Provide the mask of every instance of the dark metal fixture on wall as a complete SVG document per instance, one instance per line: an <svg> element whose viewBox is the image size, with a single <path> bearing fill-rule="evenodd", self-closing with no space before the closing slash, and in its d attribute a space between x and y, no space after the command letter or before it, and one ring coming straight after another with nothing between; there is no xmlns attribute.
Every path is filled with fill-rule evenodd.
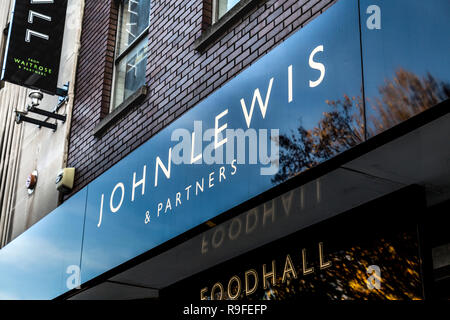
<svg viewBox="0 0 450 320"><path fill-rule="evenodd" d="M29 94L30 102L27 104L25 112L15 110L16 116L15 122L18 124L25 122L31 123L39 126L39 128L43 127L51 129L56 132L57 128L57 123L50 123L46 121L49 119L54 119L63 123L66 121L67 115L61 115L57 113L60 108L68 99L67 95L68 89L69 84L67 83L63 89L59 89L59 94L61 95L59 98L58 103L55 107L51 112L38 107L43 98L43 94L40 90L33 91ZM47 117L47 119L43 120L36 119L28 116L28 113L33 113L41 115Z"/></svg>

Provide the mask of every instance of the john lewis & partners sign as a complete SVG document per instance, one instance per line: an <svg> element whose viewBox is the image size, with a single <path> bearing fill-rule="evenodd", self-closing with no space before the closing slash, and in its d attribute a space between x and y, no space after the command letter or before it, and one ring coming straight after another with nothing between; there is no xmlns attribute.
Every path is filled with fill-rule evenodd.
<svg viewBox="0 0 450 320"><path fill-rule="evenodd" d="M331 108L327 102L360 95L362 85L357 2L352 1L340 1L321 16L296 33L160 132L88 185L88 189L82 263L81 268L84 282L264 192L277 184L274 177L283 164L279 158L279 137L298 130L299 125L311 130L318 126L325 112L330 112Z"/></svg>

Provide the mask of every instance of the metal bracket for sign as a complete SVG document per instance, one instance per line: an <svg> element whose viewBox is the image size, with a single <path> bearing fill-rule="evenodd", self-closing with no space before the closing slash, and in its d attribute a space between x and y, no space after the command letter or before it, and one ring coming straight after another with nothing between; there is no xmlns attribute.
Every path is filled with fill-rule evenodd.
<svg viewBox="0 0 450 320"><path fill-rule="evenodd" d="M64 103L68 101L68 90L70 82L68 82L62 87L64 88L57 88L56 90L56 94L59 98L58 99L58 103L56 107L54 108L53 112L57 112Z"/></svg>
<svg viewBox="0 0 450 320"><path fill-rule="evenodd" d="M68 92L69 82L62 88L57 88L56 93L59 97L58 99L58 103L52 111L48 111L35 107L39 104L33 105L27 105L26 112L15 111L16 115L15 123L19 124L25 122L31 123L39 126L39 128L43 127L51 129L56 132L57 128L57 123L53 124L45 121L50 118L65 123L67 116L65 115L61 115L57 113L61 106L68 101ZM44 121L40 120L27 116L28 112L38 114L48 118ZM41 98L42 100L42 93Z"/></svg>
<svg viewBox="0 0 450 320"><path fill-rule="evenodd" d="M45 121L41 121L33 118L27 117L27 113L18 111L16 109L16 118L15 120L17 124L19 124L23 122L26 122L34 124L39 126L40 127L44 127L54 130L52 131L56 131L57 127L57 124L52 124Z"/></svg>
<svg viewBox="0 0 450 320"><path fill-rule="evenodd" d="M66 82L68 83L64 84L63 88L56 88L56 95L59 96L59 99L62 100L66 99L68 95L68 90L70 82Z"/></svg>
<svg viewBox="0 0 450 320"><path fill-rule="evenodd" d="M66 120L66 115L62 115L52 112L47 111L45 110L30 106L28 106L27 111L33 113L39 114L47 117L62 121L64 123Z"/></svg>

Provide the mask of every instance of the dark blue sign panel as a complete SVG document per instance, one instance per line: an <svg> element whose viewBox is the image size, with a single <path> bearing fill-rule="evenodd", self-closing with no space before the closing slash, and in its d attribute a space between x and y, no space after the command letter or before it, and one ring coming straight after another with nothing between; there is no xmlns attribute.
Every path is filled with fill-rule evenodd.
<svg viewBox="0 0 450 320"><path fill-rule="evenodd" d="M348 106L360 96L362 87L358 16L358 3L354 1L340 1L311 23L288 39L234 79L121 161L89 185L82 259L82 282L87 281L112 268L222 213L303 171L363 141L363 110L352 110Z"/></svg>
<svg viewBox="0 0 450 320"><path fill-rule="evenodd" d="M87 190L83 189L51 213L38 222L29 229L0 250L0 300L35 299L52 299L78 286L80 282L80 264L83 234L83 227Z"/></svg>
<svg viewBox="0 0 450 320"><path fill-rule="evenodd" d="M450 1L446 0L421 1L399 0L360 0L363 60L368 132L368 137L373 136L425 110L450 97L450 18Z"/></svg>

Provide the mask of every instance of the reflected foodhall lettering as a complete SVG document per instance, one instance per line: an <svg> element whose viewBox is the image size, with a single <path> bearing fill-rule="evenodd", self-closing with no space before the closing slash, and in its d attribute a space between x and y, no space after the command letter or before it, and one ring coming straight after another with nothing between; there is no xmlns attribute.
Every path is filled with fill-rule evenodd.
<svg viewBox="0 0 450 320"><path fill-rule="evenodd" d="M209 252L210 248L217 249L222 246L224 242L229 240L233 241L239 238L244 234L248 235L269 223L275 223L276 219L276 211L275 200L273 200L269 203L265 203L262 207L262 214L259 213L257 207L249 211L243 216L234 217L227 225L221 225L217 226L209 233L203 235L201 245L201 253L206 254ZM286 212L286 216L288 216L290 212Z"/></svg>
<svg viewBox="0 0 450 320"><path fill-rule="evenodd" d="M202 287L200 290L200 300L238 300L242 295L249 296L255 293L261 286L265 291L276 285L278 280L283 284L292 279L297 279L300 277L305 277L316 272L326 269L332 266L332 262L325 257L324 242L319 242L316 248L318 255L318 261L314 261L319 267L319 271L312 267L313 263L308 257L310 256L307 249L303 248L297 256L286 254L283 261L271 260L270 263L263 264L256 268L252 268L247 270L241 274L234 274L224 283L217 281L210 287ZM277 266L282 268L277 269Z"/></svg>
<svg viewBox="0 0 450 320"><path fill-rule="evenodd" d="M217 250L229 242L236 241L246 241L246 237L259 232L264 232L264 228L271 228L272 232L276 228L280 228L283 224L301 214L305 207L305 185L299 188L291 191L237 216L225 223L215 226L209 231L202 234L200 246L200 251L202 255L208 254L213 250ZM316 180L311 186L311 196L308 203L312 206L318 204L320 200L320 180Z"/></svg>
<svg viewBox="0 0 450 320"><path fill-rule="evenodd" d="M142 222L148 224L152 215L159 216L170 211L175 207L182 205L182 201L186 201L202 192L207 188L213 188L216 183L225 181L227 176L231 176L237 174L237 166L240 162L236 159L227 159L227 163L219 169L219 172L213 172L184 187L184 191L174 192L174 198L169 197L162 201L158 201L155 210L146 210ZM144 196L148 189L146 182L148 173L147 164L143 164L141 171L132 172L132 182L129 186L124 181L119 181L113 186L110 194L105 198L105 194L101 193L97 227L100 228L104 217L103 212L107 207L111 213L118 213L125 201L135 202L137 195ZM274 83L278 80L274 77L269 77L265 89L255 88L250 102L240 97L239 102L247 129L251 127L256 108L259 107L262 119L266 118L267 111L270 107L270 100ZM154 174L154 188L158 188L158 183L162 177L170 181L172 173L173 151L178 146L168 147L168 153L163 156L157 155L155 159ZM212 119L214 124L213 145L214 151L228 145L229 141L228 136L223 137L223 133L228 131L229 123L227 122L228 108L225 108ZM319 53L323 53L325 49L323 45L317 45L309 55L309 60L305 62L314 70L318 71L317 78L309 81L309 88L313 89L322 83L326 74L326 66L321 62ZM198 137L195 130L199 121L194 121L194 130L189 137L191 144L189 150L189 163L183 163L192 166L202 159L202 152L198 154L195 148ZM292 102L295 97L293 86L295 79L295 66L287 63L287 101ZM261 175L271 175L278 170L278 165L274 168L261 168ZM272 164L274 159L266 157L263 162ZM270 140L276 140L278 137L271 136ZM243 135L250 134L239 129ZM259 135L268 138L264 133ZM308 82L304 85L308 88ZM108 207L104 202L109 203Z"/></svg>

